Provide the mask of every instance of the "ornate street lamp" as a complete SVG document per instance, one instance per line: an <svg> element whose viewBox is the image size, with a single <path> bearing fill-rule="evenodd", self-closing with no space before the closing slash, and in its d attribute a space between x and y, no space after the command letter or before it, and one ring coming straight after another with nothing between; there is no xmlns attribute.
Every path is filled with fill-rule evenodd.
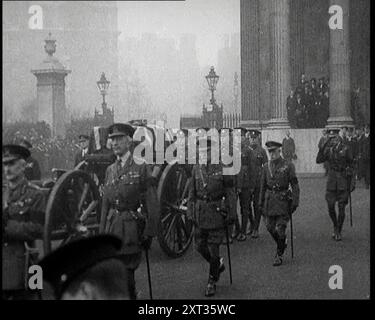
<svg viewBox="0 0 375 320"><path fill-rule="evenodd" d="M213 66L212 66L208 75L205 77L207 81L209 88L209 89L211 92L211 104L214 105L215 103L214 92L216 89L217 84L219 79L219 77L216 73Z"/></svg>
<svg viewBox="0 0 375 320"><path fill-rule="evenodd" d="M99 81L97 81L97 85L100 92L103 98L102 106L103 107L103 113L106 107L105 96L107 93L108 88L109 88L110 83L111 82L106 79L105 74L103 71L102 73Z"/></svg>

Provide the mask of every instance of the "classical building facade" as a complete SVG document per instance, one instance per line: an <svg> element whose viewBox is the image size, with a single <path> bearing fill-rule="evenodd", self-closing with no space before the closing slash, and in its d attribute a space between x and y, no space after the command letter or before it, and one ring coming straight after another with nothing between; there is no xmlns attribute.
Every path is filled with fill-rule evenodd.
<svg viewBox="0 0 375 320"><path fill-rule="evenodd" d="M359 88L363 95L362 104L363 111L369 120L370 98L370 0L241 0L241 125L250 128L258 127L262 130L262 143L270 139L282 141L286 130L290 128L287 117L286 102L291 89L295 88L303 72L307 79L324 77L329 79L329 109L328 128L338 126L354 126L350 112L352 92ZM322 134L322 128L315 129L298 129L290 130L296 144L296 153L298 158L295 163L298 174L324 174L324 168L316 163L316 155L318 151L318 142ZM343 29L331 29L328 24L330 17L329 8L334 5L339 6L343 9Z"/></svg>
<svg viewBox="0 0 375 320"><path fill-rule="evenodd" d="M305 73L307 78L319 78L323 76L330 79L330 116L328 120L328 127L340 125L353 126L353 120L350 115L351 92L358 87L365 93L364 106L364 114L369 115L370 76L369 74L370 40L369 0L352 1L348 0L241 0L241 101L242 125L249 127L258 127L278 130L289 127L286 111L286 99L291 89L295 88L301 74ZM334 5L340 6L343 11L343 29L330 29L328 23L330 17L329 8Z"/></svg>

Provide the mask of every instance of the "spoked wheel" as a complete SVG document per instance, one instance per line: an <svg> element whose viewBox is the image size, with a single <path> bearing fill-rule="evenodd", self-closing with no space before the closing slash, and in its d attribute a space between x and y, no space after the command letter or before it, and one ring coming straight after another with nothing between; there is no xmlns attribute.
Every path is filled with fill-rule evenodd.
<svg viewBox="0 0 375 320"><path fill-rule="evenodd" d="M44 232L44 254L48 254L53 247L64 244L72 240L80 237L89 236L97 233L99 229L100 209L100 200L98 188L90 175L80 170L76 170L66 172L60 177L51 190L48 200L46 210Z"/></svg>
<svg viewBox="0 0 375 320"><path fill-rule="evenodd" d="M192 220L187 218L187 207L188 189L190 181L183 166L176 164L169 164L164 170L159 182L158 189L158 197L160 202L161 210L158 232L158 240L162 249L169 257L176 258L182 256L188 249L191 243L194 233L194 225Z"/></svg>

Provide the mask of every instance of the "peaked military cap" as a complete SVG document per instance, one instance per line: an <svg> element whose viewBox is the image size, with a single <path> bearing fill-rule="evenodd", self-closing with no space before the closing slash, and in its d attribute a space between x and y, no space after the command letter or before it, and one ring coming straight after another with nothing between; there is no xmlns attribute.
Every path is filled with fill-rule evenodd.
<svg viewBox="0 0 375 320"><path fill-rule="evenodd" d="M118 136L128 136L133 137L135 130L130 124L116 123L108 127L109 133L108 137L111 138Z"/></svg>
<svg viewBox="0 0 375 320"><path fill-rule="evenodd" d="M251 130L249 130L251 138L255 138L259 136L261 133L259 130L253 129Z"/></svg>
<svg viewBox="0 0 375 320"><path fill-rule="evenodd" d="M85 134L80 134L78 137L80 141L85 140L89 140L89 136Z"/></svg>
<svg viewBox="0 0 375 320"><path fill-rule="evenodd" d="M110 235L99 235L72 241L53 251L42 259L39 263L43 271L44 280L48 281L52 286L57 297L60 298L71 281L98 263L108 259L117 258L121 258L121 253L122 241L117 237Z"/></svg>
<svg viewBox="0 0 375 320"><path fill-rule="evenodd" d="M340 132L340 128L332 128L328 130L328 134L330 135L334 135L339 133Z"/></svg>
<svg viewBox="0 0 375 320"><path fill-rule="evenodd" d="M268 150L271 151L272 151L278 148L282 147L282 144L278 142L274 141L267 141L265 144Z"/></svg>
<svg viewBox="0 0 375 320"><path fill-rule="evenodd" d="M25 160L31 156L30 151L26 148L22 146L13 144L3 145L2 150L3 155L2 162L5 163L10 162L19 159L23 159Z"/></svg>

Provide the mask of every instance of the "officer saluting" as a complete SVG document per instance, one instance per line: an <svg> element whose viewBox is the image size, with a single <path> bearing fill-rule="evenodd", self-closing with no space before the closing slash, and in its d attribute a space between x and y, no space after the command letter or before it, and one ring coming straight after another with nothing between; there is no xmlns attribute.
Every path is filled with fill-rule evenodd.
<svg viewBox="0 0 375 320"><path fill-rule="evenodd" d="M17 145L6 145L2 147L3 157L3 173L6 181L3 185L3 210L2 221L3 235L2 270L3 296L7 299L26 299L28 294L25 290L28 263L30 259L28 248L34 240L42 238L45 203L45 199L43 194L38 187L30 183L25 177L26 161L30 156L30 152L27 148Z"/></svg>
<svg viewBox="0 0 375 320"><path fill-rule="evenodd" d="M329 215L333 223L334 229L332 238L337 241L342 241L341 233L345 217L345 208L348 203L349 194L352 190L352 185L354 184L353 171L353 158L351 148L344 142L343 138L339 136L340 129L332 129L329 133L329 138L326 142L319 150L316 161L319 164L328 161L328 176L326 190L326 199L328 206ZM338 216L336 215L335 206L336 202L338 202Z"/></svg>
<svg viewBox="0 0 375 320"><path fill-rule="evenodd" d="M149 166L138 158L134 158L132 153L134 145L132 139L135 129L131 126L127 124L117 123L109 127L109 137L112 141L112 148L117 158L116 162L109 166L106 171L105 182L103 194L100 232L110 233L119 236L123 242L122 252L126 257L126 261L131 277L134 286L135 286L134 273L141 261L142 249L148 250L151 245L152 237L156 236L159 217L159 205L156 196L154 183Z"/></svg>
<svg viewBox="0 0 375 320"><path fill-rule="evenodd" d="M270 155L270 161L263 166L261 181L259 205L262 210L265 220L266 227L269 232L277 244L277 250L275 259L273 265L278 266L282 264L282 257L287 245L286 242L286 227L290 219L290 215L295 211L299 204L299 187L294 165L281 157L281 150L282 144L274 141L267 141L266 146Z"/></svg>
<svg viewBox="0 0 375 320"><path fill-rule="evenodd" d="M195 217L198 227L196 230L196 243L198 251L209 264L209 278L205 293L206 296L213 296L216 291L216 283L219 279L220 275L225 269L222 258L220 256L219 247L226 235L226 229L228 225L233 224L236 215L234 206L235 202L234 181L233 176L223 175L223 166L220 164L211 164L211 148L218 147L216 143L209 137L207 139L207 149L202 146L202 138L198 142L200 153L207 153L207 164L200 164L194 165L192 172L192 180L189 190L188 214Z"/></svg>

